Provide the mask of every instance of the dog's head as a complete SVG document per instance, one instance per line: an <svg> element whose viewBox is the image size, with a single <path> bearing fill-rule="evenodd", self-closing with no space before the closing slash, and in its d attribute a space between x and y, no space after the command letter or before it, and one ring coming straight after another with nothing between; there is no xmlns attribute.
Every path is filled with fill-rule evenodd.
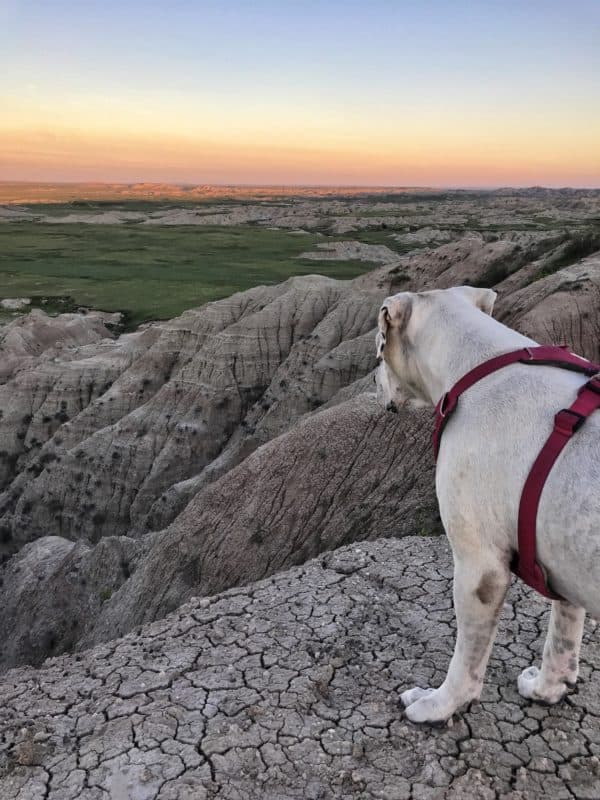
<svg viewBox="0 0 600 800"><path fill-rule="evenodd" d="M436 290L419 293L403 292L386 298L379 312L376 345L377 357L380 363L376 373L377 397L387 410L394 411L407 402L420 406L431 406L433 402L427 391L423 373L423 366L418 359L418 345L427 325L437 325L443 316L432 312L456 304L467 304L491 315L497 294L492 290L463 286L445 290Z"/></svg>

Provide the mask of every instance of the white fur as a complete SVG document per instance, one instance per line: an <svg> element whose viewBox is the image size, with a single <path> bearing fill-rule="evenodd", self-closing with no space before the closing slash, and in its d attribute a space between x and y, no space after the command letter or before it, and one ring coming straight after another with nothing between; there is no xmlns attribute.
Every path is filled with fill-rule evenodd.
<svg viewBox="0 0 600 800"><path fill-rule="evenodd" d="M503 599L510 580L509 562L517 547L517 515L522 488L532 464L551 431L555 413L573 402L586 377L560 368L514 364L488 376L465 392L444 431L436 471L436 488L442 520L454 554L454 598L457 621L457 642L443 686L435 690L411 689L402 695L408 717L417 723L447 720L461 705L479 697ZM521 674L517 685L522 696L550 703L557 702L577 678L579 651L585 610L600 617L600 410L573 437L559 457L545 485L538 514L536 551L553 587L566 601L554 601L541 669L530 667ZM458 287L416 294L401 293L384 301L378 341L382 359L377 378L379 399L387 408L410 402L433 405L464 374L490 357L536 343L490 318L496 293L486 289Z"/></svg>

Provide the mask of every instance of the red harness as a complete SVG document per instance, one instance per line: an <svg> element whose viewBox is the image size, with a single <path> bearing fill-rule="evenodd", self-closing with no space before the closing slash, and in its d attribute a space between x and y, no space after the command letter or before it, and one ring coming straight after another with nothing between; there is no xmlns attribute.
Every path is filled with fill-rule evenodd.
<svg viewBox="0 0 600 800"><path fill-rule="evenodd" d="M433 437L434 454L437 460L442 433L462 393L486 376L513 363L554 366L582 373L591 378L579 389L577 397L570 407L561 410L555 415L554 428L535 461L527 478L521 495L518 518L518 552L510 567L522 580L546 597L559 600L563 599L549 588L543 568L536 560L536 525L539 502L547 478L557 458L569 440L595 410L600 409L600 374L600 366L568 351L567 346L536 346L507 353L491 359L479 365L462 377L440 400L435 409L436 419Z"/></svg>

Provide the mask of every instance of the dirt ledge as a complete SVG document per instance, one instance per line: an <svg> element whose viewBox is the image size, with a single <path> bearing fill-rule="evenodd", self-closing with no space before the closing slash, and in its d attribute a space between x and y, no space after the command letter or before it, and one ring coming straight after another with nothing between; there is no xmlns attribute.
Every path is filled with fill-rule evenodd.
<svg viewBox="0 0 600 800"><path fill-rule="evenodd" d="M557 707L546 708L521 699L516 690L517 674L541 654L548 604L520 586L511 587L482 700L443 729L416 728L405 720L397 699L400 688L440 683L453 647L454 627L451 596L451 561L446 540L411 537L350 546L248 587L193 601L168 617L123 638L82 653L49 660L41 669L19 668L0 678L0 799L7 800L207 800L374 798L389 800L600 798L600 650L593 621L588 623L583 651L582 678L579 688Z"/></svg>

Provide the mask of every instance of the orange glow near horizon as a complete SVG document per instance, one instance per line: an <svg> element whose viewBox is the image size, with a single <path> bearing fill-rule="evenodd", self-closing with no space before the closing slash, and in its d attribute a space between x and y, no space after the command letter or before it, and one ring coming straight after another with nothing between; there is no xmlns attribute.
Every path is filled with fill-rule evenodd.
<svg viewBox="0 0 600 800"><path fill-rule="evenodd" d="M311 184L465 186L524 185L542 184L547 185L600 186L600 162L581 149L564 159L558 152L534 148L515 152L510 145L492 144L486 148L463 148L405 142L390 151L294 145L249 143L242 147L216 141L199 143L174 138L155 141L132 138L111 139L95 136L48 134L41 132L4 134L0 138L0 174L3 180L46 181L104 181L108 182L159 181L197 183Z"/></svg>
<svg viewBox="0 0 600 800"><path fill-rule="evenodd" d="M543 185L600 186L600 108L576 99L555 108L528 107L518 101L500 108L488 100L473 104L439 98L434 104L414 95L401 106L367 98L362 104L347 106L308 97L304 103L267 96L258 106L254 97L237 96L234 100L211 96L196 104L187 97L162 92L121 95L88 92L49 94L32 84L25 93L0 96L0 180L129 182L140 181L199 183L406 185L452 186Z"/></svg>
<svg viewBox="0 0 600 800"><path fill-rule="evenodd" d="M33 4L0 1L0 27L4 35L0 66L0 180L262 184L482 186L530 185L600 187L600 105L598 98L600 6L587 1L531 3L398 3L376 0L371 3L281 3L274 0L156 4L132 0L126 2Z"/></svg>
<svg viewBox="0 0 600 800"><path fill-rule="evenodd" d="M309 132L301 138L286 130L235 131L219 136L214 130L198 136L161 131L151 134L128 129L114 131L58 126L9 127L0 123L0 177L5 180L51 181L145 181L277 184L451 185L477 186L546 184L553 185L600 186L600 150L593 136L582 133L575 144L566 133L556 129L550 134L533 130L504 129L503 133L468 129L463 135L457 127L447 124L442 131L405 125L395 136L393 130L350 136L341 131Z"/></svg>

